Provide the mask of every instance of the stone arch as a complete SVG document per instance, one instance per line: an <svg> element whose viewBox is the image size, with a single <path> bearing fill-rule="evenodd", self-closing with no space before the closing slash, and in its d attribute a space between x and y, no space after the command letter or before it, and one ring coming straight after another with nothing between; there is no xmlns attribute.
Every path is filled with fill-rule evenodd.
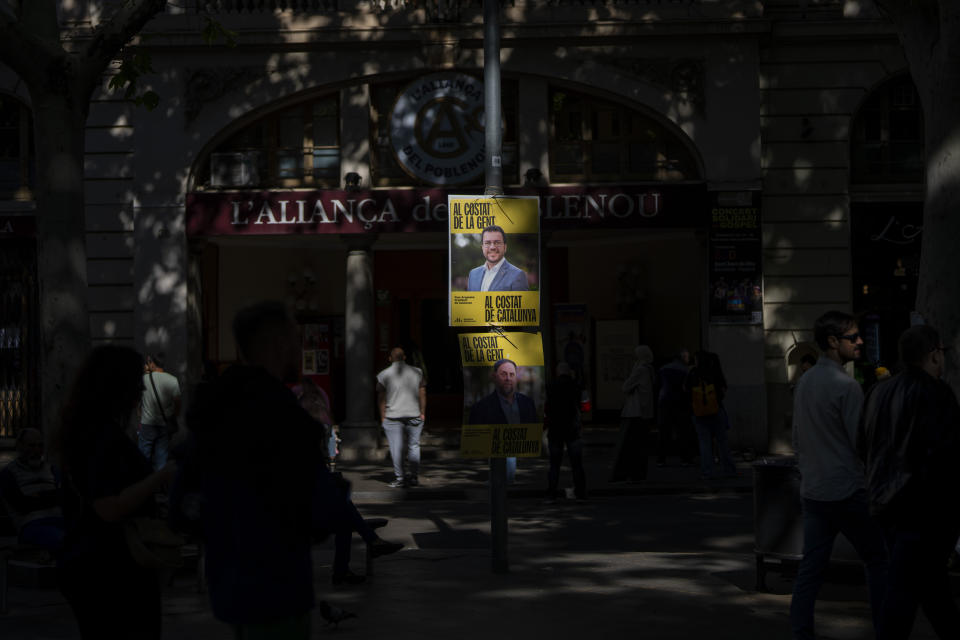
<svg viewBox="0 0 960 640"><path fill-rule="evenodd" d="M239 129L273 112L305 100L356 85L432 72L438 69L408 67L382 70L378 74L352 75L348 72L327 77L316 74L300 77L281 71L274 71L282 77L278 82L264 82L261 75L245 74L243 69L218 68L195 71L186 80L187 91L184 100L185 125L189 138L198 143L190 152L186 192L194 189L199 163L220 143ZM691 99L672 95L661 86L639 80L628 83L622 82L622 71L605 65L589 65L589 72L580 67L553 72L543 67L531 68L529 64L511 64L503 69L504 76L535 76L549 83L618 103L643 114L667 129L693 157L700 179L706 179L704 156L690 133L705 123L704 115L691 112L690 117L680 116ZM225 87L216 98L198 104L199 96L191 96L190 86L205 84ZM482 69L467 64L457 69L469 73L482 74ZM231 116L231 122L223 127L224 110Z"/></svg>

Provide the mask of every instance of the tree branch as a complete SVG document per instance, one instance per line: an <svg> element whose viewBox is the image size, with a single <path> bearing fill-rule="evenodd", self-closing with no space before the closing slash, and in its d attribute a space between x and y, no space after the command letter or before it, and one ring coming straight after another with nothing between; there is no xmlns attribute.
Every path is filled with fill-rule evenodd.
<svg viewBox="0 0 960 640"><path fill-rule="evenodd" d="M942 52L944 65L949 66L955 63L960 56L960 3L956 0L939 0L939 9L940 27L944 51Z"/></svg>
<svg viewBox="0 0 960 640"><path fill-rule="evenodd" d="M165 8L168 0L128 0L105 22L100 24L93 32L91 39L80 55L86 67L95 74L99 74L111 60L115 59L122 48L132 40L145 26L153 18Z"/></svg>
<svg viewBox="0 0 960 640"><path fill-rule="evenodd" d="M919 73L920 70L929 69L938 56L938 51L943 43L943 36L941 32L940 5L953 0L873 0L883 15L896 26L915 83L923 94L926 88L922 85L927 82L926 74Z"/></svg>

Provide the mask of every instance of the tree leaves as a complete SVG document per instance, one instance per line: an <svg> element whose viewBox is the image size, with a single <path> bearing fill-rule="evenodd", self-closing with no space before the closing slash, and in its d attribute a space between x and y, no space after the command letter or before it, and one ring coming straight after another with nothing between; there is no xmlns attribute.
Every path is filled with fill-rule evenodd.
<svg viewBox="0 0 960 640"><path fill-rule="evenodd" d="M150 89L139 93L139 83L145 75L156 73L152 66L152 56L148 51L137 48L125 47L121 52L121 62L119 72L110 79L108 86L111 90L123 90L124 98L151 111L160 104L160 95ZM203 15L205 22L201 32L202 39L209 47L221 40L227 47L234 47L236 43L237 33L226 28L219 22L208 15Z"/></svg>
<svg viewBox="0 0 960 640"><path fill-rule="evenodd" d="M124 48L121 52L121 64L118 73L111 78L108 85L111 90L123 90L125 99L129 100L135 104L151 110L158 106L160 99L158 94L150 89L138 94L138 83L142 76L155 72L152 66L152 57L148 52L141 50Z"/></svg>
<svg viewBox="0 0 960 640"><path fill-rule="evenodd" d="M221 23L214 19L209 15L204 15L205 24L201 32L201 36L207 45L212 45L222 38L225 45L232 48L236 45L237 33L225 28Z"/></svg>

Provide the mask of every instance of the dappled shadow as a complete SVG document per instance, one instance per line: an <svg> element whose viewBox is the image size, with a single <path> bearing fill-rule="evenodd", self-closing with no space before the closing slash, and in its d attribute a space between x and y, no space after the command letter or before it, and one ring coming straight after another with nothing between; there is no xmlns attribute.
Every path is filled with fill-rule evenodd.
<svg viewBox="0 0 960 640"><path fill-rule="evenodd" d="M296 4L311 10L267 10L267 3L206 5L223 27L237 32L238 48L231 50L221 44L196 49L201 55L185 55L186 47L199 47L199 35L184 29L196 22L191 3L153 22L140 46L151 53L158 74L145 77L143 88L156 91L163 100L152 113L115 108L115 96L105 90L96 96L98 136L112 138L104 149L124 160L114 174L99 168L97 178L106 185L115 178L118 188L96 203L107 211L133 209L133 229L115 214L107 232L126 241L91 258L132 265L132 279L120 273L93 283L108 297L122 291L135 304L104 303L95 319L95 335L101 339L132 341L145 350L166 352L172 370L191 381L199 376L203 341L195 325L203 313L205 292L197 289L201 278L187 276L198 257L187 252L183 199L195 188L198 165L215 146L259 114L270 112L321 91L345 91L341 106L356 122L365 124L368 94L356 87L371 81L409 76L436 68L480 69L480 2L450 3ZM619 79L624 72L635 77L633 93L620 93L617 98L644 105L696 146L710 91L696 73L670 74L682 60L660 59L651 64L616 66L620 53L638 45L634 41L613 49L585 67L543 64L543 60L567 58L571 50L529 38L530 25L542 24L563 30L575 26L584 43L641 18L642 24L723 15L745 21L760 14L703 3L650 3L643 7L625 3L508 3L503 10L503 62L505 74L553 74L558 81L589 86L602 82L612 93L624 85ZM343 166L370 159L371 149L364 136L351 136L342 146ZM349 343L371 330L353 321L346 327ZM546 140L536 140L530 158L547 149ZM727 64L745 64L734 51ZM548 126L541 120L536 126L546 138ZM146 149L162 150L159 163ZM537 158L532 164L549 173ZM458 32L456 45L449 37Z"/></svg>

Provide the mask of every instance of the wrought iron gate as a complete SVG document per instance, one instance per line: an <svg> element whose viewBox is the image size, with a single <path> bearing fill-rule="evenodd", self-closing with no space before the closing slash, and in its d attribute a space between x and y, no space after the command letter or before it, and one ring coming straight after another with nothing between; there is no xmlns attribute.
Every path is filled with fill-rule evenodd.
<svg viewBox="0 0 960 640"><path fill-rule="evenodd" d="M39 331L36 247L34 238L12 238L0 240L0 437L7 438L12 437L21 429L29 426L38 427L38 391Z"/></svg>

